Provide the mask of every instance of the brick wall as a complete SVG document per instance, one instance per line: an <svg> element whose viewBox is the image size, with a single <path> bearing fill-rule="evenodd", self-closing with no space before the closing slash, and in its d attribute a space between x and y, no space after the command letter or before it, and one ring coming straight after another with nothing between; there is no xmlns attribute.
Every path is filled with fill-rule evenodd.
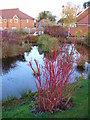
<svg viewBox="0 0 90 120"><path fill-rule="evenodd" d="M4 30L6 26L10 31L12 28L12 27L16 27L16 29L25 28L25 27L30 28L34 28L34 20L28 19L28 24L26 20L27 19L21 19L21 21L18 17L18 23L16 23L14 22L16 18L12 19L12 22L10 22L10 19L8 19L4 20L6 19L2 19L2 24L0 24L0 28L1 26Z"/></svg>
<svg viewBox="0 0 90 120"><path fill-rule="evenodd" d="M90 24L89 17L90 19L90 14L88 15L76 23L79 24Z"/></svg>
<svg viewBox="0 0 90 120"><path fill-rule="evenodd" d="M27 24L26 19L23 20L21 20L21 28L26 28L24 27L30 28L34 28L34 20L31 20L29 19Z"/></svg>
<svg viewBox="0 0 90 120"><path fill-rule="evenodd" d="M82 34L80 35L85 36L86 36L86 33L89 29L90 31L90 27L89 27L86 25L81 25L83 26L79 26L75 28L71 28L70 30L70 34L73 36L77 35L76 34L76 32L79 32L77 31L82 30Z"/></svg>

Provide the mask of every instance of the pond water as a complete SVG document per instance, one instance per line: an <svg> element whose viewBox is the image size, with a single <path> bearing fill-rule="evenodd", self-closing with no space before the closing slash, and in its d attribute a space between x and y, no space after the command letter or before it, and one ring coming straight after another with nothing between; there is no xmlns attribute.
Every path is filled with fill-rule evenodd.
<svg viewBox="0 0 90 120"><path fill-rule="evenodd" d="M25 51L24 56L22 56L11 58L3 59L2 64L2 95L3 101L5 98L6 100L8 96L11 97L16 97L16 95L19 99L20 98L22 94L28 92L30 89L33 93L34 92L38 89L36 89L35 80L35 76L34 76L32 71L28 64L29 64L30 59L32 58L32 62L34 66L35 69L34 59L38 59L36 60L41 64L43 64L43 60L44 54L40 54L37 46L33 46L31 51L30 52L26 52ZM73 77L80 76L80 74L85 73L85 78L87 78L87 72L83 71L80 71L76 70L72 76Z"/></svg>

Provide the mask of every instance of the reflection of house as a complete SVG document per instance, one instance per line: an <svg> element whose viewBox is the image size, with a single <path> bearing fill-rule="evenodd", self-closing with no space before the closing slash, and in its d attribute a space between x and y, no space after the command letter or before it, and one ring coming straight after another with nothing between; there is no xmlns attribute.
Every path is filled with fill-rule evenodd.
<svg viewBox="0 0 90 120"><path fill-rule="evenodd" d="M90 13L89 10L90 12L90 7L87 7L85 10L80 13L77 17L76 27L71 28L70 30L70 34L73 36L77 35L76 34L76 31L77 33L80 29L82 31L81 35L84 36L85 36L87 31L90 30L90 20L89 22L90 17Z"/></svg>
<svg viewBox="0 0 90 120"><path fill-rule="evenodd" d="M25 29L30 28L34 28L34 19L28 15L22 12L17 8L18 9L8 9L0 10L0 29L9 29L9 30L13 29L17 29L24 28Z"/></svg>

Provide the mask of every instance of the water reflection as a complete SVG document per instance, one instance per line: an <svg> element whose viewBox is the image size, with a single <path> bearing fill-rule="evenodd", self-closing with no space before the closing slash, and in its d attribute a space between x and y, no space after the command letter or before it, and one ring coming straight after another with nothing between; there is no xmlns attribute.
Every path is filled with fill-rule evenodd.
<svg viewBox="0 0 90 120"><path fill-rule="evenodd" d="M23 57L18 60L18 57L16 61L15 59L13 60L12 61L12 62L9 60L10 61L8 65L8 62L4 62L3 63L2 79L2 95L3 99L6 99L8 95L9 96L13 97L15 96L20 97L22 93L23 94L25 91L26 93L29 89L33 92L36 91L35 82L35 77L33 76L31 68L28 66L30 58L31 60L31 57L33 61L35 58L40 62L38 63L42 63L42 61L43 55L40 55L38 51L38 48L37 47L33 47L33 48L30 53L25 53L24 56L24 60ZM7 61L7 59L5 60ZM34 64L34 61L33 62ZM12 67L13 66L15 67Z"/></svg>
<svg viewBox="0 0 90 120"><path fill-rule="evenodd" d="M13 69L17 66L16 62L19 61L23 61L24 62L25 61L24 56L20 56L22 55L14 57L13 57L5 59L2 59L2 70L3 74L4 74L8 72L12 69Z"/></svg>

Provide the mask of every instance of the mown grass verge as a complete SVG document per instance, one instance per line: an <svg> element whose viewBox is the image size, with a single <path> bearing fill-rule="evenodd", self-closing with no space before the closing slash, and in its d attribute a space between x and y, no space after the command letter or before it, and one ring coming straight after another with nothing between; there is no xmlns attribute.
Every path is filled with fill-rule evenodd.
<svg viewBox="0 0 90 120"><path fill-rule="evenodd" d="M68 109L64 111L60 112L55 112L57 113L52 114L48 112L44 113L39 112L38 114L34 114L32 111L33 106L37 105L36 104L36 101L32 100L34 99L34 93L32 94L33 93L29 93L29 95L26 95L22 96L22 98L18 100L19 99L15 100L15 99L11 101L11 102L16 104L15 105L14 107L12 104L10 104L10 101L8 101L8 104L4 105L2 112L2 117L5 118L88 118L88 83L89 79L85 80L83 78L80 89L78 89L78 91L74 93L73 94L71 100L72 98L73 104L74 106L70 109Z"/></svg>

